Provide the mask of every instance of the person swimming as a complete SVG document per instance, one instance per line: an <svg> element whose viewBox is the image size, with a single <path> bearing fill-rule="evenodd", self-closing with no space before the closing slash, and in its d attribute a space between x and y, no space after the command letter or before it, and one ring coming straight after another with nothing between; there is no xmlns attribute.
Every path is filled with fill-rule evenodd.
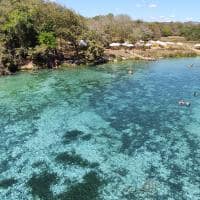
<svg viewBox="0 0 200 200"><path fill-rule="evenodd" d="M178 102L180 106L185 106L189 107L191 104L191 103L182 99L183 100L181 100Z"/></svg>
<svg viewBox="0 0 200 200"><path fill-rule="evenodd" d="M128 73L129 74L131 75L132 73L133 75L133 71L131 70L129 70Z"/></svg>
<svg viewBox="0 0 200 200"><path fill-rule="evenodd" d="M197 97L199 94L196 90L193 94L194 97Z"/></svg>

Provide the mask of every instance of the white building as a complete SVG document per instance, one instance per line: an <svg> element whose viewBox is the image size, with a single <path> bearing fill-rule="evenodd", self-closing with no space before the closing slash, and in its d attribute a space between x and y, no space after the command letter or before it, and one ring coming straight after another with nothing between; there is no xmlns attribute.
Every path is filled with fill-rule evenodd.
<svg viewBox="0 0 200 200"><path fill-rule="evenodd" d="M123 44L119 43L112 43L109 45L112 49L112 46L114 48L119 47Z"/></svg>
<svg viewBox="0 0 200 200"><path fill-rule="evenodd" d="M198 44L194 45L195 50L196 49L199 49L200 51L200 44Z"/></svg>
<svg viewBox="0 0 200 200"><path fill-rule="evenodd" d="M133 48L134 46L134 45L127 42L126 42L121 45L124 47L129 48Z"/></svg>

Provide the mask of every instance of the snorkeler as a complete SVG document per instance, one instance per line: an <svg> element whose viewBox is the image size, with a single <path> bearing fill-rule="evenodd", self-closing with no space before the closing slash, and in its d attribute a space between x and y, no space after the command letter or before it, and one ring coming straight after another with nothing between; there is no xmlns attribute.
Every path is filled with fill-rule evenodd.
<svg viewBox="0 0 200 200"><path fill-rule="evenodd" d="M190 107L191 103L187 101L181 100L178 102L180 106L185 106Z"/></svg>
<svg viewBox="0 0 200 200"><path fill-rule="evenodd" d="M194 97L196 97L200 94L199 93L195 91L193 94Z"/></svg>
<svg viewBox="0 0 200 200"><path fill-rule="evenodd" d="M133 75L133 71L131 70L129 70L128 73L129 74L131 75L132 73Z"/></svg>

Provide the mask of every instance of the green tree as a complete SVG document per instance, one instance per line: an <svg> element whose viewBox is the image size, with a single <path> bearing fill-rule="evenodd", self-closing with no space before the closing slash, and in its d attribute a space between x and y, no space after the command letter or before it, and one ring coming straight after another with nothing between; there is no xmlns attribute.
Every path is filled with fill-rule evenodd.
<svg viewBox="0 0 200 200"><path fill-rule="evenodd" d="M9 14L6 23L4 23L1 30L3 31L5 38L5 44L8 49L10 49L22 47L26 48L35 46L37 42L37 32L35 29L31 14L23 10L15 10Z"/></svg>
<svg viewBox="0 0 200 200"><path fill-rule="evenodd" d="M52 49L56 48L56 40L55 33L51 32L41 32L39 35L38 40L39 38L39 43L42 45L46 45L47 47Z"/></svg>
<svg viewBox="0 0 200 200"><path fill-rule="evenodd" d="M163 25L162 29L161 30L162 36L167 37L167 36L171 36L172 34L172 30L170 26L168 25Z"/></svg>

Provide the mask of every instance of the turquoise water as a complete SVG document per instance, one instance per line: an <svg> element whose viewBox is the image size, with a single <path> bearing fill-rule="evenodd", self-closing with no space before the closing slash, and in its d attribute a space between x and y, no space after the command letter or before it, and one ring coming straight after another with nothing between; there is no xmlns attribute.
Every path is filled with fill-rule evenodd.
<svg viewBox="0 0 200 200"><path fill-rule="evenodd" d="M195 90L200 92L200 58L192 58L190 59L181 59L163 60L155 62L127 62L119 64L109 64L97 67L66 69L55 71L41 71L33 73L21 73L15 76L0 78L0 200L27 200L31 199L58 200L135 200L139 199L172 200L200 200L200 95L196 97L192 96ZM181 98L191 102L191 107L182 107L177 104ZM195 65L191 68L187 67L191 63ZM128 74L129 70L133 70L133 74Z"/></svg>

